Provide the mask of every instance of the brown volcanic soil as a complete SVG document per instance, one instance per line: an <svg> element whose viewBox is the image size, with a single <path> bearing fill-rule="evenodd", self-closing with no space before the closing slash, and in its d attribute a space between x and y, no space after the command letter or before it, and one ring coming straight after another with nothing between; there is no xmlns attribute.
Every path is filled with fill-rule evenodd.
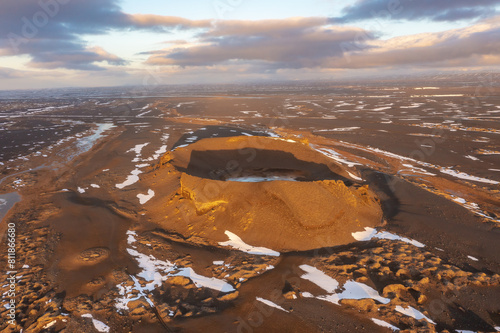
<svg viewBox="0 0 500 333"><path fill-rule="evenodd" d="M371 146L409 157L416 151L425 154L425 162L498 181L498 155L484 155L479 152L498 150L498 123L488 114L500 101L496 96L481 98L479 105L470 110L461 98L413 97L412 87L396 93L359 88L325 89L325 97L312 92L266 96L154 98L112 101L106 106L83 98L81 106L29 116L40 120L45 141L51 144L61 139L51 124L69 119L88 119L87 124L111 121L118 126L88 152L68 162L64 154L75 149L70 141L46 150L44 142L30 147L14 144L12 157L32 153L27 160L20 157L1 166L1 173L11 176L0 180L1 193L19 191L23 198L1 222L0 231L4 236L7 222L16 222L17 254L16 327L9 326L5 319L7 308L0 306L1 332L98 332L91 319L82 316L90 314L110 327L110 332L359 332L391 332L370 319L384 320L406 332L453 332L463 330L493 333L500 324L500 270L498 224L500 203L498 185L459 179L427 167L435 176L409 171L406 162L367 148ZM341 240L345 245L294 252L282 252L279 257L251 255L216 243L227 240L224 230L231 230L250 245L286 249L274 227L275 220L265 220L265 214L276 214L277 220L315 234L301 225L317 227L338 212L329 198L337 181L344 182L346 191L356 193L368 184L370 198L378 197L387 223L377 229L424 242L423 249L398 240L377 239L356 242L347 232L337 240L335 232L318 233L317 248ZM342 299L338 305L320 299L326 292L306 278L302 265L312 266L339 282L339 294L347 281L362 282L390 301L386 304L370 299ZM144 269L135 253L190 269L200 276L225 282L235 290L223 292L195 284L198 276L170 276L159 269L160 283L140 296L136 288L152 281L140 276ZM254 154L238 154L239 148L219 142L216 148L208 145L199 150L192 164L190 151L217 137L261 136L277 125L276 133L303 143L291 143L275 139L266 147L254 147L261 157L257 166L240 160ZM244 167L232 176L286 176L299 178L298 182L238 183L223 181L235 167L226 163L236 155ZM6 136L29 137L30 129L15 112L1 124ZM330 147L346 159L363 165L343 166L308 149L306 139L316 147ZM167 154L162 162L152 157L163 144L170 149L185 144L194 133L202 140ZM139 164L146 164L138 182L122 189L117 188ZM397 308L411 306L432 320L435 324L398 313ZM295 246L307 246L313 237L289 235ZM127 310L116 309L125 289L130 290ZM153 188L156 195L143 206L136 195L146 193ZM422 126L426 121L450 128L441 132ZM9 289L5 274L0 275L0 295ZM13 104L12 109L32 108L28 100ZM130 149L147 143L136 162L130 162L138 155ZM288 312L264 304L256 298L271 300ZM260 214L264 222L247 218L244 213ZM79 125L69 126L68 136L82 130ZM262 115L242 114L240 110L259 110ZM220 196L208 196L216 183ZM210 208L215 199L230 202ZM288 114L278 119L275 110L285 110ZM373 109L392 103L391 109L377 111ZM0 256L0 267L7 267L6 256ZM344 171L364 178L359 183ZM151 112L144 116L142 108L150 104ZM372 98L362 96L375 94L393 96ZM281 152L277 161L268 151ZM459 203L456 198L465 198L470 206ZM3 238L0 249L5 254L6 243ZM417 107L404 108L414 103L425 103ZM232 193L225 198L221 189ZM266 232L256 229L260 222ZM419 144L434 145L428 150ZM281 225L282 233L292 233Z"/></svg>
<svg viewBox="0 0 500 333"><path fill-rule="evenodd" d="M186 238L201 238L208 244L217 246L217 242L226 241L225 231L229 230L254 246L262 246L278 251L300 251L345 244L353 242L352 233L366 228L382 225L382 212L378 200L367 185L361 186L348 179L348 173L341 167L303 143L286 141L265 137L205 138L186 147L179 148L163 157L153 174L144 178L143 184L156 191L171 179L178 179L178 186L173 193L154 198L145 206L152 221L167 230L179 233ZM219 179L267 175L270 171L280 170L281 175L298 175L298 181L242 182ZM166 198L170 199L168 205L162 205Z"/></svg>

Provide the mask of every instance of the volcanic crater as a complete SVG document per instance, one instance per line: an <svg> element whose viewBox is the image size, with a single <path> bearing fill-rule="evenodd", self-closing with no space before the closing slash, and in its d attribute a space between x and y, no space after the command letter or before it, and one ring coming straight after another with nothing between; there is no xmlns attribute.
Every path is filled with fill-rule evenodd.
<svg viewBox="0 0 500 333"><path fill-rule="evenodd" d="M270 248L277 251L300 251L346 244L355 241L351 234L367 227L381 226L383 215L379 200L369 187L356 180L341 166L311 147L305 140L259 136L206 137L188 145L179 146L162 157L152 176L144 178L154 190L165 194L156 197L147 204L148 215L152 217L152 221L167 231L178 233L186 240L207 245L219 246L221 242L227 241L226 231L236 234L250 244ZM170 194L161 184L169 184ZM165 205L165 197L169 198Z"/></svg>

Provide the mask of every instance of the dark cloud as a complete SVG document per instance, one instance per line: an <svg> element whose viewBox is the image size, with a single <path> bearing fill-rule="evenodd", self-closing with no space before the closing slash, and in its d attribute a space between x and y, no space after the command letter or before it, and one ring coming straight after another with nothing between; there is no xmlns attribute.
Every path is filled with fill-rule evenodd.
<svg viewBox="0 0 500 333"><path fill-rule="evenodd" d="M341 23L352 22L361 20L382 18L387 19L402 20L420 20L425 19L433 21L454 21L468 19L477 19L489 17L496 14L495 7L500 5L500 0L358 0L355 4L345 7L342 11L342 16L336 18L332 18L332 22Z"/></svg>
<svg viewBox="0 0 500 333"><path fill-rule="evenodd" d="M124 60L109 54L102 50L97 51L88 47L80 36L89 35L105 34L112 30L124 30L147 29L157 31L168 31L174 29L192 29L210 26L211 22L206 20L196 21L175 17L152 15L130 15L122 12L118 0L2 0L0 14L0 55L29 55L32 59L29 65L34 67L82 69L89 70L103 69L95 63L103 61L116 65L125 64Z"/></svg>
<svg viewBox="0 0 500 333"><path fill-rule="evenodd" d="M104 62L114 65L124 65L126 62L122 59L114 55L107 52L103 49L98 47L95 47L77 51L73 50L59 50L56 52L51 52L41 51L34 53L30 65L32 67L48 68L52 69L59 68L63 68L79 70L102 70L105 69L95 64L95 63Z"/></svg>

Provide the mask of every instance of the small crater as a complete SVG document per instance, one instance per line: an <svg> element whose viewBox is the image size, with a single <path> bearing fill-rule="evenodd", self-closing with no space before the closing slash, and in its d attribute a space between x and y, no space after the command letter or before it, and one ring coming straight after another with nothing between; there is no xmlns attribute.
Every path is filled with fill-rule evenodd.
<svg viewBox="0 0 500 333"><path fill-rule="evenodd" d="M80 252L79 256L79 260L88 263L93 263L100 262L104 260L109 257L110 251L108 248L100 247L96 247L94 248L90 248Z"/></svg>

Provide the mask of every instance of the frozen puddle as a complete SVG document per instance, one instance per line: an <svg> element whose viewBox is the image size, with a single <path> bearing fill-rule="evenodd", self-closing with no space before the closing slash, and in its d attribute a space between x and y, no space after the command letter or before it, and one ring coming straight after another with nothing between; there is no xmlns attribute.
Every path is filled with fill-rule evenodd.
<svg viewBox="0 0 500 333"><path fill-rule="evenodd" d="M277 175L271 176L273 175L265 177L266 176L256 176L240 177L236 177L226 178L225 181L244 182L262 182L279 181L277 180L286 181L297 181L297 177L291 176L282 175L282 176Z"/></svg>
<svg viewBox="0 0 500 333"><path fill-rule="evenodd" d="M229 238L231 240L224 242L219 242L219 245L224 246L229 246L246 253L257 255L280 256L280 253L264 247L255 247L247 244L242 241L242 239L235 234L231 232L226 230L225 233Z"/></svg>
<svg viewBox="0 0 500 333"><path fill-rule="evenodd" d="M314 298L327 301L339 305L341 300L346 299L356 299L356 300L369 298L377 301L383 304L389 304L390 299L382 297L379 294L376 290L365 284L349 280L340 288L344 290L340 293L336 293L339 288L339 282L314 267L307 265L301 265L300 268L306 273L301 276L302 279L305 279L310 281L328 293L327 295L315 296L305 291L302 296L310 298Z"/></svg>
<svg viewBox="0 0 500 333"><path fill-rule="evenodd" d="M401 237L395 234L384 231L378 232L375 228L365 227L365 231L363 231L352 233L353 238L358 241L368 241L374 238L380 239L397 240L405 242L413 245L420 248L425 247L425 245L415 240L404 237Z"/></svg>
<svg viewBox="0 0 500 333"><path fill-rule="evenodd" d="M2 220L4 216L6 216L8 211L18 202L21 200L21 196L16 192L13 192L5 194L0 194L0 221Z"/></svg>
<svg viewBox="0 0 500 333"><path fill-rule="evenodd" d="M80 150L82 153L87 151L91 149L97 140L102 137L104 132L114 127L115 127L115 125L111 123L104 123L100 124L97 124L97 129L90 135L79 140L77 144L77 146Z"/></svg>
<svg viewBox="0 0 500 333"><path fill-rule="evenodd" d="M299 181L307 177L306 173L298 170L276 169L271 169L263 168L261 169L245 169L238 172L235 172L227 177L223 177L223 181L248 182L258 182L281 181Z"/></svg>

